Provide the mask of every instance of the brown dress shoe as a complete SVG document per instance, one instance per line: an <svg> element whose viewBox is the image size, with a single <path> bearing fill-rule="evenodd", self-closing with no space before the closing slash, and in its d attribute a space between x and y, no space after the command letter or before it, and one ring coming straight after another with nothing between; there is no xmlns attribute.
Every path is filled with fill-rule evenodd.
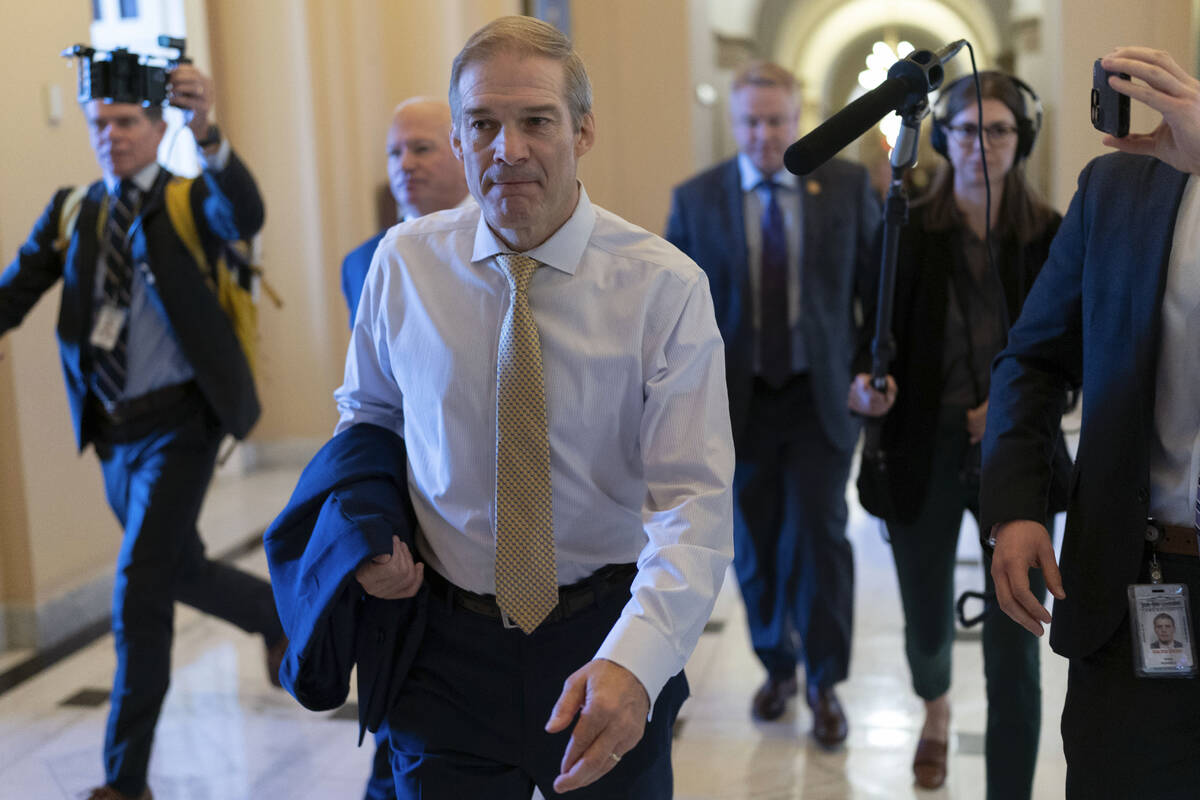
<svg viewBox="0 0 1200 800"><path fill-rule="evenodd" d="M812 734L819 744L827 748L834 748L845 741L848 729L847 719L832 687L822 689L810 686L806 691L807 701L814 715Z"/></svg>
<svg viewBox="0 0 1200 800"><path fill-rule="evenodd" d="M282 688L279 676L280 668L288 647L289 641L285 634L275 644L266 646L266 665L268 677L271 684L277 688Z"/></svg>
<svg viewBox="0 0 1200 800"><path fill-rule="evenodd" d="M148 786L136 798L125 794L109 786L108 785L93 788L87 796L87 800L153 800L153 796Z"/></svg>
<svg viewBox="0 0 1200 800"><path fill-rule="evenodd" d="M775 720L782 716L786 708L787 700L798 693L797 681L794 675L786 676L769 676L765 683L758 689L753 698L751 711L754 718L766 721Z"/></svg>
<svg viewBox="0 0 1200 800"><path fill-rule="evenodd" d="M919 740L914 758L913 769L916 785L925 789L938 789L944 784L947 773L947 743L923 738Z"/></svg>

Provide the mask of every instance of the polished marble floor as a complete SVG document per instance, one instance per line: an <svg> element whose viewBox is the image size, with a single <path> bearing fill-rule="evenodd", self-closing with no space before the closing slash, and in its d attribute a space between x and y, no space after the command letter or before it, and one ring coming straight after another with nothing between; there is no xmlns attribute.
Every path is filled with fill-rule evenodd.
<svg viewBox="0 0 1200 800"><path fill-rule="evenodd" d="M947 786L933 793L913 789L910 764L921 722L921 706L911 691L902 649L902 622L891 556L875 521L856 505L851 487L850 536L855 547L857 599L851 676L838 690L851 722L847 746L831 753L818 748L806 734L812 720L803 702L774 723L755 723L748 714L749 698L764 676L748 648L742 608L735 585L728 579L709 627L687 668L693 695L683 708L674 751L677 800L887 800L983 797L982 734L986 715L979 638L966 631L955 645L951 761ZM371 754L371 747L355 748L356 722L335 713L308 713L266 682L261 641L179 605L172 683L159 725L149 778L157 800L321 800L359 797ZM113 661L111 638L105 637L0 696L0 798L72 799L101 780L100 751ZM210 494L200 525L211 552L220 553L264 526L285 501L298 473L296 469L274 469L241 479L219 478ZM1057 727L1065 685L1066 663L1045 648L1043 658L1044 717L1035 798L1062 798L1065 769ZM983 583L972 523L966 522L960 548L959 588L977 588ZM244 568L266 573L261 549L237 559ZM24 656L10 653L0 656L0 669Z"/></svg>

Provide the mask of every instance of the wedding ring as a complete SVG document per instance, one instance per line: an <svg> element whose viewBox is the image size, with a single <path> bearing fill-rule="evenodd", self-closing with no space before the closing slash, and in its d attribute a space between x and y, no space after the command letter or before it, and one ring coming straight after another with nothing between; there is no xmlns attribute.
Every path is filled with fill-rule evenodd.
<svg viewBox="0 0 1200 800"><path fill-rule="evenodd" d="M620 756L614 752L609 754L611 758L614 762L618 762L621 760L621 756Z"/></svg>

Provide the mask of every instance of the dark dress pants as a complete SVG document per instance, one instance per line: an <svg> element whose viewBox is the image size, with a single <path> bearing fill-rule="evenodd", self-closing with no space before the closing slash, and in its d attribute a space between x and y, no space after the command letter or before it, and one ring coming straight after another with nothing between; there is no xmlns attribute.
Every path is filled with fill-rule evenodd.
<svg viewBox="0 0 1200 800"><path fill-rule="evenodd" d="M1133 672L1132 637L1127 616L1106 644L1088 657L1070 659L1067 694L1061 725L1067 768L1067 800L1092 800L1096 798L1137 798L1141 800L1189 800L1200 797L1200 678L1140 678ZM1163 583L1186 583L1189 593L1193 645L1197 645L1195 624L1200 623L1200 558L1159 554ZM1149 583L1148 565L1143 564L1139 582Z"/></svg>
<svg viewBox="0 0 1200 800"><path fill-rule="evenodd" d="M531 635L503 627L499 620L449 605L440 593L430 593L426 631L415 659L388 720L397 794L403 800L460 800L467 797L494 800L528 800L536 785L547 799L566 797L576 800L665 800L672 796L671 739L675 718L689 691L682 671L670 679L658 697L641 740L612 770L591 785L560 796L553 788L572 728L553 736L543 730L568 676L591 660L629 599L626 593L614 592L607 599L566 619L542 625Z"/></svg>
<svg viewBox="0 0 1200 800"><path fill-rule="evenodd" d="M753 648L769 674L779 677L793 676L798 662L798 646L802 645L808 685L827 688L845 679L848 673L853 609L853 554L845 533L848 512L844 496L853 452L834 448L819 421L808 376L796 376L778 390L756 378L745 432L738 449L734 485L734 515L735 567L744 600Z"/></svg>
<svg viewBox="0 0 1200 800"><path fill-rule="evenodd" d="M172 407L158 411L116 435L101 434L93 443L101 462L108 502L125 531L116 566L111 623L117 659L104 751L106 783L126 794L138 797L144 788L155 725L169 684L174 602L178 600L262 636L271 644L283 635L268 582L207 559L195 524L213 469L222 431L200 397L195 392Z"/></svg>
<svg viewBox="0 0 1200 800"><path fill-rule="evenodd" d="M911 524L891 522L887 525L894 555L905 620L905 645L915 693L927 702L941 696L950 689L952 648L955 636L954 583L958 540L964 509L978 517L978 495L969 491L959 476L968 447L964 409L948 409L942 415L933 449L932 467L926 494L917 519ZM1041 709L1039 640L996 608L984 619L982 637L987 700L986 757L987 797L991 800L1030 798L1040 735ZM1046 589L1040 570L1030 570L1031 591L1045 602ZM994 597L990 553L984 552L985 591Z"/></svg>

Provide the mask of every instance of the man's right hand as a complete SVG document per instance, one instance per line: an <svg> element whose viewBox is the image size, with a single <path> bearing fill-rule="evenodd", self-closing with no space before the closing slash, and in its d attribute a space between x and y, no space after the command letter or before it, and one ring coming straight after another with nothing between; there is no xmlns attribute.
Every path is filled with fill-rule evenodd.
<svg viewBox="0 0 1200 800"><path fill-rule="evenodd" d="M1052 622L1052 616L1030 589L1028 571L1032 566L1041 569L1047 588L1056 599L1063 600L1065 596L1049 533L1042 524L1026 520L1016 520L998 525L994 531L995 543L991 572L999 605L1009 617L1038 637L1043 634L1043 625Z"/></svg>
<svg viewBox="0 0 1200 800"><path fill-rule="evenodd" d="M356 568L355 576L368 594L383 599L400 599L412 597L416 594L423 580L423 563L415 563L407 546L393 535L393 553L379 555L365 561Z"/></svg>
<svg viewBox="0 0 1200 800"><path fill-rule="evenodd" d="M1149 134L1131 134L1120 139L1110 136L1103 137L1104 144L1126 152L1153 156L1184 172L1200 175L1200 81L1190 75L1166 52L1143 47L1120 47L1102 58L1102 67L1112 72L1123 72L1144 82L1138 85L1114 75L1109 78L1109 85L1114 89L1144 103L1163 115L1161 123Z"/></svg>
<svg viewBox="0 0 1200 800"><path fill-rule="evenodd" d="M859 373L854 379L851 385L848 398L848 406L852 412L872 417L879 417L889 412L894 404L897 393L897 384L891 375L886 376L887 386L886 393L881 393L872 386L872 376L865 373Z"/></svg>

